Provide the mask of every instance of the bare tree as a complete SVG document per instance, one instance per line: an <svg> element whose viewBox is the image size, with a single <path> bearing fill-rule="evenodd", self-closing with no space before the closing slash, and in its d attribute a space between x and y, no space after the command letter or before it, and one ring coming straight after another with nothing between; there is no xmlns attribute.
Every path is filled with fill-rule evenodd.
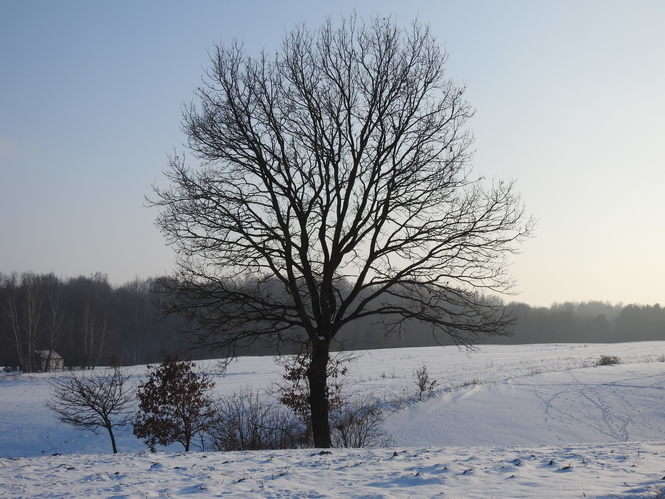
<svg viewBox="0 0 665 499"><path fill-rule="evenodd" d="M112 375L91 377L85 376L70 376L56 379L52 382L54 390L52 400L48 403L48 407L58 414L59 419L64 423L95 432L101 427L107 430L112 445L113 453L117 453L117 447L113 429L119 427L127 425L131 419L128 410L133 397L125 388L127 378L116 368Z"/></svg>
<svg viewBox="0 0 665 499"><path fill-rule="evenodd" d="M157 224L179 254L180 309L190 311L212 335L211 345L225 347L263 336L282 337L300 330L312 348L309 376L311 420L316 447L331 446L325 378L331 341L346 324L372 316L390 328L401 328L413 319L430 324L434 334L444 334L465 345L480 335L500 333L509 321L500 307L482 300L482 291L504 292L509 288L503 257L530 228L511 183L497 182L485 187L471 175L469 167L471 137L465 126L472 113L463 91L444 74L446 56L426 28L416 23L403 30L384 17L365 24L354 17L337 25L329 21L315 32L302 27L288 33L276 55L246 56L240 46L217 47L196 104L185 110L183 123L190 149L203 165L191 168L180 154L172 157L167 175L172 187L156 190L155 204L163 208ZM247 275L255 278L253 288L241 284Z"/></svg>
<svg viewBox="0 0 665 499"><path fill-rule="evenodd" d="M17 359L23 371L30 372L39 369L36 363L35 354L37 345L40 341L40 333L42 329L42 319L44 308L44 283L49 278L30 273L23 273L19 278L14 274L5 282L7 290L5 308L15 345Z"/></svg>
<svg viewBox="0 0 665 499"><path fill-rule="evenodd" d="M20 295L19 297L20 289L16 275L7 278L3 283L5 290L5 299L4 308L11 333L11 338L13 341L18 365L22 370L26 370L28 366L23 343L23 336L19 311Z"/></svg>
<svg viewBox="0 0 665 499"><path fill-rule="evenodd" d="M47 275L44 282L45 288L46 320L47 324L46 329L46 341L48 348L48 352L47 357L44 363L46 370L50 370L52 354L56 351L56 346L62 333L65 316L65 310L63 305L62 284L53 274Z"/></svg>
<svg viewBox="0 0 665 499"><path fill-rule="evenodd" d="M105 317L100 317L100 313L97 310L97 304L92 304L87 300L83 306L82 321L81 326L82 348L84 363L84 367L94 369L98 364L103 352L107 329L107 322Z"/></svg>
<svg viewBox="0 0 665 499"><path fill-rule="evenodd" d="M423 365L415 371L415 381L417 388L418 401L422 401L424 396L430 396L433 392L438 383L438 380L431 377L428 370L427 365Z"/></svg>

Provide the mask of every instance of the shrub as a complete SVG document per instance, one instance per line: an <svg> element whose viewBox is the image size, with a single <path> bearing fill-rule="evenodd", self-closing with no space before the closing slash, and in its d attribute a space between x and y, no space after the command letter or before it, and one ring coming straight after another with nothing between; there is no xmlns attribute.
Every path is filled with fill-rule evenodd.
<svg viewBox="0 0 665 499"><path fill-rule="evenodd" d="M308 428L296 413L271 403L263 402L257 392L240 392L219 400L215 406L215 415L208 427L207 435L214 450L225 451L280 449L311 447L312 443ZM369 447L389 444L389 439L381 427L383 420L383 412L378 404L366 401L357 401L352 403L346 403L331 413L331 435L334 447Z"/></svg>
<svg viewBox="0 0 665 499"><path fill-rule="evenodd" d="M620 358L617 356L601 355L601 357L597 360L595 365L598 366L604 366L615 365L620 364Z"/></svg>
<svg viewBox="0 0 665 499"><path fill-rule="evenodd" d="M381 427L383 420L383 413L378 404L366 400L351 402L345 399L343 392L344 377L348 372L346 365L351 359L338 356L330 359L327 367L328 387L327 393L329 408L332 446L337 447L365 447L386 444L389 440ZM277 386L278 398L281 403L290 409L305 426L304 438L297 441L298 446L311 445L311 434L308 373L310 362L309 351L305 351L284 361L283 383ZM432 387L438 382L430 380L430 386Z"/></svg>
<svg viewBox="0 0 665 499"><path fill-rule="evenodd" d="M389 439L382 429L383 417L383 412L377 404L365 400L346 404L333 414L331 424L333 446L351 448L387 445Z"/></svg>
<svg viewBox="0 0 665 499"><path fill-rule="evenodd" d="M139 409L135 418L133 431L136 436L143 439L152 451L156 444L166 445L179 441L188 452L193 437L205 433L213 415L212 401L207 394L214 384L204 373L198 373L193 370L195 364L185 361L168 360L156 367L149 366L149 379L138 388Z"/></svg>
<svg viewBox="0 0 665 499"><path fill-rule="evenodd" d="M306 425L310 427L310 393L308 375L311 359L310 351L306 350L296 355L289 357L283 362L284 370L282 383L277 385L277 393L279 401L294 412ZM345 365L351 359L336 357L329 359L327 369L327 395L330 413L344 406L342 390L343 382L342 378L348 373L348 369Z"/></svg>
<svg viewBox="0 0 665 499"><path fill-rule="evenodd" d="M424 365L415 371L417 391L418 400L422 402L424 395L430 396L438 383L438 380L432 379L429 373L426 365Z"/></svg>
<svg viewBox="0 0 665 499"><path fill-rule="evenodd" d="M241 392L220 400L215 407L215 415L209 428L208 433L214 449L224 451L274 449L282 449L302 447L307 445L307 434L305 426L294 414L275 405L262 402L257 392Z"/></svg>

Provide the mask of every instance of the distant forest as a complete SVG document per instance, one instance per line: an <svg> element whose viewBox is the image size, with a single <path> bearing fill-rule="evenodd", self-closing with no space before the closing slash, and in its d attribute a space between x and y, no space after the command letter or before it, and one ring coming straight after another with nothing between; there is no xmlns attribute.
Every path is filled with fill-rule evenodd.
<svg viewBox="0 0 665 499"><path fill-rule="evenodd" d="M166 357L193 358L212 358L220 356L220 352L200 347L191 333L196 327L183 317L163 313L169 298L164 285L169 278L137 280L118 287L111 286L103 274L61 280L53 274L0 275L0 366L20 366L24 371L38 370L36 352L42 350L58 351L69 367L93 368L98 365L127 365L160 361ZM605 342L665 340L665 308L658 305L617 305L593 302L556 304L549 307L534 307L520 303L508 303L505 308L515 319L510 336L492 336L479 339L477 344L506 344L572 342ZM427 327L414 323L399 334L385 334L385 326L368 321L358 323L341 332L337 341L337 349L387 348L447 344L446 338L435 338ZM263 355L277 353L278 346L264 341L248 345L239 350L239 355ZM283 354L290 349L286 347L279 350Z"/></svg>

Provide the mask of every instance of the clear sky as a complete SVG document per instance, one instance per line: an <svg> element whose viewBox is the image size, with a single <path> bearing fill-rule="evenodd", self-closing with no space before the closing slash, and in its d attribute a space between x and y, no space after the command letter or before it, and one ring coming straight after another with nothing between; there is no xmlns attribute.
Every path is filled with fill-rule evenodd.
<svg viewBox="0 0 665 499"><path fill-rule="evenodd" d="M183 104L189 102L207 63L207 54L215 43L242 40L249 52L276 48L283 34L299 22L317 27L327 16L349 15L354 9L360 16L389 15L406 24L415 17L428 24L449 55L449 77L467 86L467 96L478 112L470 124L476 137L474 167L476 174L515 180L529 212L538 221L535 233L513 260L512 272L517 284L514 299L534 304L595 299L627 303L665 303L665 2L659 1L394 1L118 1L113 2L0 0L0 272L22 271L53 272L64 277L101 271L114 283L171 272L174 258L153 223L157 211L144 207L144 197L161 178L168 154L184 145L179 122Z"/></svg>

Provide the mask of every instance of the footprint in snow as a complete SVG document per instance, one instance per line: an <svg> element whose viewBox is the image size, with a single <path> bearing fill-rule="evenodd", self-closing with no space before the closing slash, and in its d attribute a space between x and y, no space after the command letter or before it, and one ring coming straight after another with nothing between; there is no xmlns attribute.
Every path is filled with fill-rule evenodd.
<svg viewBox="0 0 665 499"><path fill-rule="evenodd" d="M448 472L447 466L440 464L434 464L427 466L419 466L407 468L408 471L415 471L419 473L435 474L439 474Z"/></svg>
<svg viewBox="0 0 665 499"><path fill-rule="evenodd" d="M179 494L193 494L203 492L207 492L208 490L207 486L203 483L202 483L190 486L188 486L183 488L178 491Z"/></svg>

